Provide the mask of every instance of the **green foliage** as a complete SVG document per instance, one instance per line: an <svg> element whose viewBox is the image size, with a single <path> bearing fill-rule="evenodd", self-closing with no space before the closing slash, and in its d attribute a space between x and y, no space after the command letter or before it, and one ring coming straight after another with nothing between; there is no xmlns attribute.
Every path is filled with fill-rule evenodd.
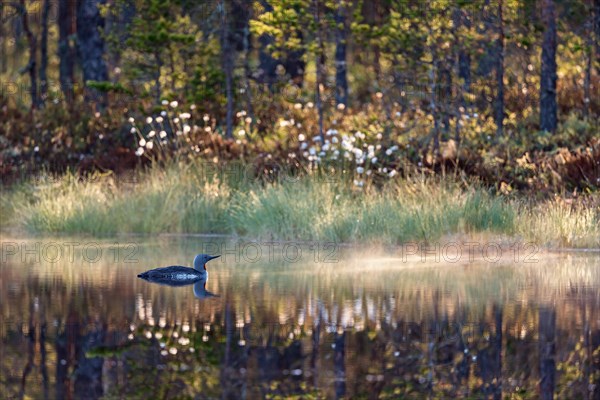
<svg viewBox="0 0 600 400"><path fill-rule="evenodd" d="M86 86L93 89L103 92L125 93L131 95L134 93L129 89L128 89L119 83L115 83L104 81L90 81L92 80L86 82Z"/></svg>
<svg viewBox="0 0 600 400"><path fill-rule="evenodd" d="M250 24L251 32L257 36L264 35L268 35L273 38L273 43L268 45L266 49L275 58L281 58L286 51L295 50L306 50L315 51L313 40L302 40L308 34L313 39L316 27L314 23L313 17L310 12L311 0L284 0L276 2L271 2L272 10L260 13L256 19L252 20Z"/></svg>
<svg viewBox="0 0 600 400"><path fill-rule="evenodd" d="M189 84L191 89L189 93L188 98L192 103L203 104L207 112L211 114L216 114L220 112L224 100L222 87L225 79L223 71L214 67L219 61L220 54L219 53L218 40L213 39L197 52L198 62L195 66Z"/></svg>
<svg viewBox="0 0 600 400"><path fill-rule="evenodd" d="M175 96L174 90L185 85L187 80L187 75L191 73L191 64L189 58L194 56L199 50L200 31L197 25L193 23L187 13L181 13L181 6L178 1L163 0L135 1L135 14L130 21L126 21L126 35L117 30L107 33L108 41L116 51L120 53L123 58L124 75L134 84L152 82L152 88L147 85L141 86L146 88L143 94L148 95L152 92L157 100L165 96ZM108 7L106 12L116 19L123 9L132 5L120 1Z"/></svg>

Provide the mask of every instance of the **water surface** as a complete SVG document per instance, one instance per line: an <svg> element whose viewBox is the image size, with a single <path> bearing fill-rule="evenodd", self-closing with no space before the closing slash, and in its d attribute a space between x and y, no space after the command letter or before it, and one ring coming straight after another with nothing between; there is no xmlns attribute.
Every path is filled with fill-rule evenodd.
<svg viewBox="0 0 600 400"><path fill-rule="evenodd" d="M553 392L557 398L586 398L600 395L600 257L596 254L536 254L531 263L510 255L494 262L479 258L451 263L433 259L423 263L418 256L404 258L398 251L337 249L324 244L292 246L223 241L207 238L130 238L114 240L49 238L2 239L0 289L0 398L234 398L406 398L493 397L538 398L540 393ZM148 283L136 277L139 272L155 267L176 264L190 265L196 252L224 252L223 258L210 262L207 285L172 287ZM218 296L207 298L204 289Z"/></svg>

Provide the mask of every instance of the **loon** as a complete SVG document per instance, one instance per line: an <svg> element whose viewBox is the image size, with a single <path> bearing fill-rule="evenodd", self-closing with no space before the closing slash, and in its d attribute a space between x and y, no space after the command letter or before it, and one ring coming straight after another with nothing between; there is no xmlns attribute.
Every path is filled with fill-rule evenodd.
<svg viewBox="0 0 600 400"><path fill-rule="evenodd" d="M208 273L206 269L206 263L211 260L220 257L220 255L214 256L206 254L199 254L195 256L193 263L194 268L179 266L171 266L153 269L145 272L138 275L139 278L159 283L169 283L174 284L178 283L182 284L193 283L200 280L207 280L208 276Z"/></svg>

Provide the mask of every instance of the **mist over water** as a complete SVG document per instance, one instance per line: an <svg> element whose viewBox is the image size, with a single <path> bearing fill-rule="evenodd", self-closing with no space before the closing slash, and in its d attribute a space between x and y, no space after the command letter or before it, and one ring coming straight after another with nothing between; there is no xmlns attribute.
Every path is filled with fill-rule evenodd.
<svg viewBox="0 0 600 400"><path fill-rule="evenodd" d="M341 248L325 243L269 243L227 242L213 237L128 237L115 240L84 238L57 239L35 238L2 240L0 279L0 398L69 398L249 398L279 397L316 398L480 397L516 394L534 398L544 391L553 391L558 398L587 398L600 392L600 294L600 256L596 253L550 254L535 253L529 263L511 253L493 262L481 257L448 262L443 253L437 260L433 252L423 263L419 255L386 250ZM224 254L207 265L209 278L206 284L174 287L149 283L136 277L139 272L166 265L191 265L195 253ZM205 297L205 290L218 296Z"/></svg>

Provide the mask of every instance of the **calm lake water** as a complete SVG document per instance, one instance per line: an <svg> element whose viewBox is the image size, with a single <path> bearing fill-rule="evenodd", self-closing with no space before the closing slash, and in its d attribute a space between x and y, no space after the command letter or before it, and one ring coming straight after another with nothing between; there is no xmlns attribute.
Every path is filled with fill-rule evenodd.
<svg viewBox="0 0 600 400"><path fill-rule="evenodd" d="M525 248L518 252L505 248L502 257L460 254L455 249L429 248L426 259L412 248L356 250L324 244L283 244L223 242L218 239L169 237L153 238L126 237L117 239L63 238L2 239L0 278L0 399L137 398L221 398L232 399L293 398L540 398L553 393L558 398L600 398L600 255L596 254L544 254ZM209 262L209 279L206 285L171 287L142 281L135 275L148 269L168 265L190 265L196 252L223 254L223 258Z"/></svg>

